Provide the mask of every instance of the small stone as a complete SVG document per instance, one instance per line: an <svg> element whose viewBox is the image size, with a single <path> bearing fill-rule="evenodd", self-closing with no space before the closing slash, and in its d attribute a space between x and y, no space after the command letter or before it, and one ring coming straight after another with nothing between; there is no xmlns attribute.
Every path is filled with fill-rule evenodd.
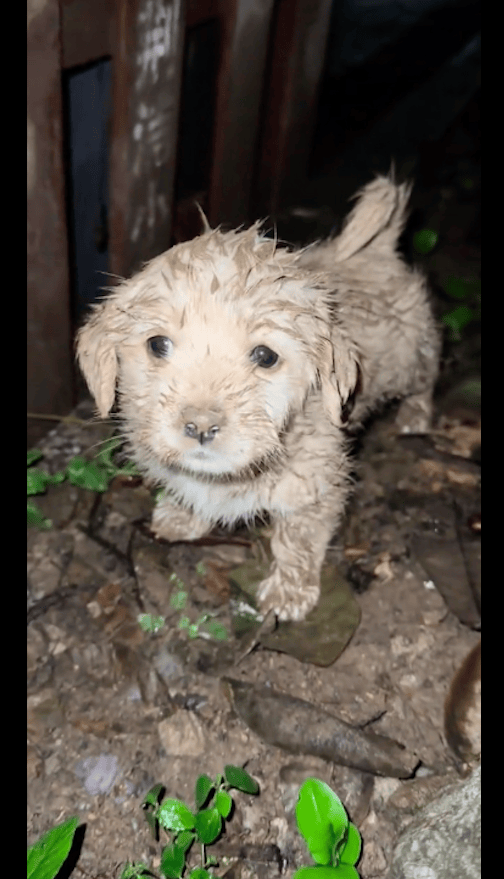
<svg viewBox="0 0 504 879"><path fill-rule="evenodd" d="M85 758L77 763L74 770L77 777L82 781L87 793L93 796L109 793L115 783L118 770L119 761L115 755L103 753L97 756Z"/></svg>
<svg viewBox="0 0 504 879"><path fill-rule="evenodd" d="M158 734L165 752L172 756L188 756L197 757L206 752L206 735L201 723L194 713L184 709L180 709L174 715L161 721L158 725Z"/></svg>

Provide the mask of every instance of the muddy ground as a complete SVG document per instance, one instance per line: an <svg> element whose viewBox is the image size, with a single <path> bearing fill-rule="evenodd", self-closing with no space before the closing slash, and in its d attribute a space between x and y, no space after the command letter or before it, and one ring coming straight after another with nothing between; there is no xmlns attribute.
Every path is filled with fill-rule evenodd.
<svg viewBox="0 0 504 879"><path fill-rule="evenodd" d="M28 835L30 843L54 823L76 813L87 827L75 875L116 878L127 859L159 864L160 845L151 838L140 807L144 794L156 781L165 784L168 795L192 802L195 779L203 771L215 776L228 763L243 765L260 784L259 797L236 794L236 810L215 852L222 858L220 875L231 877L292 875L294 867L310 861L295 827L293 809L300 783L309 775L326 780L340 796L366 842L360 868L363 879L385 876L394 841L419 804L457 772L456 760L445 739L443 705L454 673L478 640L479 511L478 414L459 411L439 417L436 431L429 439L397 438L391 414L373 423L356 454L355 491L344 528L329 551L328 562L334 562L360 608L361 619L353 638L337 660L325 668L273 650L234 635L232 616L242 599L228 573L253 555L258 538L245 531L209 546L189 544L163 545L151 539L145 525L153 501L147 487L119 479L101 496L66 484L54 487L39 501L54 523L50 531L29 530L28 718ZM221 680L223 675L305 699L353 725L385 735L403 744L419 765L415 780L381 777L304 754L293 755L266 743L236 713ZM94 445L110 428L64 424L46 442L44 463L54 470L79 451ZM179 622L184 615L194 624L205 614L227 627L227 641L205 636L192 639ZM142 633L136 617L145 612L165 616L165 625L156 633ZM297 729L301 751L310 749L311 729ZM179 593L188 593L182 609Z"/></svg>
<svg viewBox="0 0 504 879"><path fill-rule="evenodd" d="M332 612L310 632L295 628L286 634L283 653L266 647L271 631L242 631L246 582L235 569L263 553L264 537L244 530L206 543L169 545L154 541L146 528L153 502L150 489L132 480L116 480L101 496L63 482L37 499L54 526L48 531L28 530L28 843L69 815L78 815L82 825L73 876L116 879L126 861L144 861L157 869L162 843L153 841L141 810L142 797L154 783L163 782L167 795L193 802L194 781L201 772L217 775L228 762L244 766L261 785L258 797L236 793L236 808L214 852L221 862L216 874L231 879L291 877L296 866L310 862L295 825L294 807L301 782L310 775L326 780L340 796L365 841L359 868L362 879L385 879L396 839L420 806L479 757L478 723L467 724L467 692L450 686L458 668L480 639L479 329L475 321L445 347L434 429L430 437L396 437L392 410L374 421L356 443L354 493L344 525L328 551L328 584L344 596L347 629L340 631L341 614ZM333 760L313 756L314 731L293 712L288 733L299 742L297 755L269 743L252 729L254 719L236 710L223 676L300 698L366 732L380 733L404 745L404 753L415 768L412 778L393 777L339 765L340 743L335 736ZM444 230L443 245L423 260L438 295L436 306L439 317L454 304L443 290L449 277L479 278L478 193L467 188L474 170L463 157L446 181L417 192L418 225ZM80 421L59 425L39 447L45 452L40 465L54 473L75 454L92 454L112 428L93 422L91 403L82 403L76 413ZM155 633L142 632L137 619L143 612L164 617L164 625ZM263 733L273 739L277 718L265 708ZM446 736L444 703L450 691L449 741ZM360 611L360 621L346 648L334 659L348 637Z"/></svg>

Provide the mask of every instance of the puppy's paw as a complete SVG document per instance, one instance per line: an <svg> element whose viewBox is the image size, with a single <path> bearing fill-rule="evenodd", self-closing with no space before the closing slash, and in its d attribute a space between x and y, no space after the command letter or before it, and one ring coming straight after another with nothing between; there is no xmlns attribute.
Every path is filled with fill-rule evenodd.
<svg viewBox="0 0 504 879"><path fill-rule="evenodd" d="M317 603L320 595L320 587L315 585L300 585L295 587L291 584L283 582L280 571L276 571L258 585L257 597L261 611L264 615L273 609L279 621L302 621Z"/></svg>
<svg viewBox="0 0 504 879"><path fill-rule="evenodd" d="M208 533L210 529L209 525L190 511L163 500L155 507L151 522L151 529L155 536L172 542L198 539Z"/></svg>
<svg viewBox="0 0 504 879"><path fill-rule="evenodd" d="M431 427L432 415L432 401L430 393L422 393L405 398L401 403L395 421L398 432L406 434L418 434L427 433Z"/></svg>

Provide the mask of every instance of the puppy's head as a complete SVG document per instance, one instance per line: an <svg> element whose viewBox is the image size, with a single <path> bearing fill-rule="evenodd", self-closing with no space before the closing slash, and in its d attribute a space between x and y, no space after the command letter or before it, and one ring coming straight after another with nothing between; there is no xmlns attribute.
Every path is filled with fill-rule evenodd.
<svg viewBox="0 0 504 879"><path fill-rule="evenodd" d="M330 312L330 296L322 277L300 268L296 254L276 247L273 241L260 236L257 225L244 232L211 231L190 242L178 245L149 263L136 277L122 284L99 306L79 333L77 347L79 362L103 418L112 408L117 387L121 414L133 457L140 467L161 478L167 466L214 478L230 478L264 469L283 457L282 436L293 413L300 411L308 394L320 388L326 412L335 425L340 423L342 407L356 385L357 369L353 352Z"/></svg>

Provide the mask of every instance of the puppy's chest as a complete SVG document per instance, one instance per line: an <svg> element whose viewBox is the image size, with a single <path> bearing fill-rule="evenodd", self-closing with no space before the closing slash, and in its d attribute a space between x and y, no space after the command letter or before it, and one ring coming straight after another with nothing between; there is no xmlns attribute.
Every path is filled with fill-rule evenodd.
<svg viewBox="0 0 504 879"><path fill-rule="evenodd" d="M253 481L236 484L207 483L186 475L176 474L169 479L169 490L180 504L191 507L198 515L210 522L221 522L229 525L240 519L250 520L263 511L271 508L272 483L268 478L260 478Z"/></svg>

